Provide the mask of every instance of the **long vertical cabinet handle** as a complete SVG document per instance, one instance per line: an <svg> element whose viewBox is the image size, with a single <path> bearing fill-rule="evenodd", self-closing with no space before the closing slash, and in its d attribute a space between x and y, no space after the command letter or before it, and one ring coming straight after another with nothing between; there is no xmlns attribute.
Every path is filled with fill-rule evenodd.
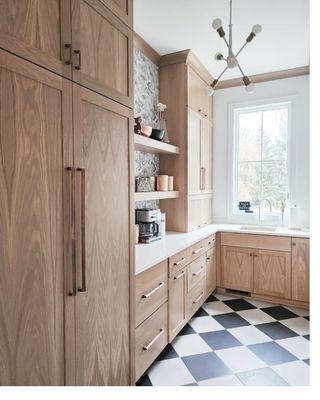
<svg viewBox="0 0 320 400"><path fill-rule="evenodd" d="M77 70L81 70L82 61L81 58L81 50L77 49L78 50L74 50L74 54L78 56L78 61L79 62L75 63L74 68Z"/></svg>
<svg viewBox="0 0 320 400"><path fill-rule="evenodd" d="M86 292L86 251L85 246L86 242L85 237L85 208L86 186L86 178L85 169L83 168L77 168L77 172L81 172L81 287L77 290L80 292Z"/></svg>
<svg viewBox="0 0 320 400"><path fill-rule="evenodd" d="M70 185L71 193L71 211L70 209L71 217L71 240L72 252L71 275L71 288L68 292L68 296L76 296L77 292L76 283L76 253L75 230L75 169L72 167L68 167L67 170L70 174L71 180L71 187Z"/></svg>
<svg viewBox="0 0 320 400"><path fill-rule="evenodd" d="M204 179L205 168L201 167L200 170L200 190L204 190L205 188L205 177Z"/></svg>

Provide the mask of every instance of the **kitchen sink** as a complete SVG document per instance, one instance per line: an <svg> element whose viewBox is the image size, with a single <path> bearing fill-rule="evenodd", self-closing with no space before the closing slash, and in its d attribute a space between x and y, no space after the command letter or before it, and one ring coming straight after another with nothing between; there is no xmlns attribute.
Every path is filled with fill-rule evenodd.
<svg viewBox="0 0 320 400"><path fill-rule="evenodd" d="M276 227L264 226L246 225L244 225L239 229L243 230L248 231L253 231L270 232L274 232L278 229Z"/></svg>

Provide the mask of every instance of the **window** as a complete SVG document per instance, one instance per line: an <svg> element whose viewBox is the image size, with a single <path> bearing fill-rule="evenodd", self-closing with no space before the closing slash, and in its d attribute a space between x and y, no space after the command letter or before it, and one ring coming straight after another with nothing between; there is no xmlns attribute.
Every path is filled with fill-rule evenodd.
<svg viewBox="0 0 320 400"><path fill-rule="evenodd" d="M234 133L233 158L234 162L233 185L233 214L245 213L239 210L238 205L240 201L251 201L252 218L256 218L259 213L259 201L262 215L272 217L280 217L282 208L288 197L288 134L290 103L280 103L269 105L234 109ZM251 214L247 214L248 219Z"/></svg>

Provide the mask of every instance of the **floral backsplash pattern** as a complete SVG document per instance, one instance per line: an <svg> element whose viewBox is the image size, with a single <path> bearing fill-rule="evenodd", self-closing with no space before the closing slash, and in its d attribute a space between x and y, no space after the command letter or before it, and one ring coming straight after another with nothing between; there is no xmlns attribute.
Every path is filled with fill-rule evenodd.
<svg viewBox="0 0 320 400"><path fill-rule="evenodd" d="M134 116L136 117L141 115L143 120L145 123L154 127L158 127L159 123L158 114L156 110L157 103L159 102L159 76L158 67L154 64L137 49L134 49ZM157 175L159 172L159 157L156 155L139 151L135 151L135 176L146 176ZM157 201L136 202L136 208L159 208L159 202Z"/></svg>

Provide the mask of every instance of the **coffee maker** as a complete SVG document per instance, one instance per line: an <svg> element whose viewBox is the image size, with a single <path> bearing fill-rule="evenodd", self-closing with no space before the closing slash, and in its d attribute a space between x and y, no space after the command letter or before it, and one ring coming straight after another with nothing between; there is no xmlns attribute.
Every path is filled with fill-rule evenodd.
<svg viewBox="0 0 320 400"><path fill-rule="evenodd" d="M146 208L142 209L136 209L136 222L139 226L139 243L150 243L161 239L160 229L161 217L161 211L158 209L153 209Z"/></svg>

